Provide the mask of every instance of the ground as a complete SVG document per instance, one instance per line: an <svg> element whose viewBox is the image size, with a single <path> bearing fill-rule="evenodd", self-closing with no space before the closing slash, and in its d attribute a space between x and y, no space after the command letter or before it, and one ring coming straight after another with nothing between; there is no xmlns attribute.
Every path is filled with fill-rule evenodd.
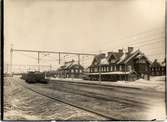
<svg viewBox="0 0 167 122"><path fill-rule="evenodd" d="M165 117L165 81L164 77L152 77L150 81L143 80L141 79L137 81L133 82L122 81L114 82L101 82L100 85L106 85L111 86L114 88L99 87L80 85L73 84L71 85L62 84L62 82L58 82L51 80L47 86L43 84L27 84L22 80L18 77L6 77L4 81L4 92L5 96L4 100L4 118L8 120L12 119L19 120L19 119L24 120L46 120L50 119L63 120L105 120L105 118L96 115L79 109L74 107L69 106L60 102L48 99L25 88L17 83L23 83L27 86L44 93L70 102L90 109L100 111L106 114L110 114L118 119L140 119L138 118L149 120L157 119L158 120L163 120ZM89 81L75 80L73 79L74 82L93 82ZM93 83L98 84L99 82L94 81ZM66 79L67 82L71 79ZM90 96L93 94L95 96Z"/></svg>

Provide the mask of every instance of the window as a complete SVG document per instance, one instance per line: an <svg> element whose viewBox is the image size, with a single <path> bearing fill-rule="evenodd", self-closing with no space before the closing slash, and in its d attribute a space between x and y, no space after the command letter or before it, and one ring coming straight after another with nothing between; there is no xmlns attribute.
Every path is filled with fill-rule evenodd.
<svg viewBox="0 0 167 122"><path fill-rule="evenodd" d="M129 72L130 70L131 72L132 68L129 64L128 69Z"/></svg>
<svg viewBox="0 0 167 122"><path fill-rule="evenodd" d="M94 68L91 68L91 72L94 72Z"/></svg>
<svg viewBox="0 0 167 122"><path fill-rule="evenodd" d="M75 69L75 72L78 73L78 69Z"/></svg>
<svg viewBox="0 0 167 122"><path fill-rule="evenodd" d="M91 73L91 68L89 68L89 72Z"/></svg>
<svg viewBox="0 0 167 122"><path fill-rule="evenodd" d="M103 71L103 67L101 67L101 71Z"/></svg>
<svg viewBox="0 0 167 122"><path fill-rule="evenodd" d="M115 65L114 68L115 66L115 71L117 71L117 69Z"/></svg>
<svg viewBox="0 0 167 122"><path fill-rule="evenodd" d="M139 63L145 63L147 62L143 59L139 60Z"/></svg>
<svg viewBox="0 0 167 122"><path fill-rule="evenodd" d="M104 67L104 73L106 71L106 67Z"/></svg>
<svg viewBox="0 0 167 122"><path fill-rule="evenodd" d="M107 68L107 72L109 72L109 65Z"/></svg>
<svg viewBox="0 0 167 122"><path fill-rule="evenodd" d="M72 68L71 70L72 74L74 71Z"/></svg>
<svg viewBox="0 0 167 122"><path fill-rule="evenodd" d="M119 69L121 72L122 70L122 66L120 64Z"/></svg>
<svg viewBox="0 0 167 122"><path fill-rule="evenodd" d="M94 71L97 72L97 68L96 67Z"/></svg>
<svg viewBox="0 0 167 122"><path fill-rule="evenodd" d="M113 71L113 67L112 65L110 70Z"/></svg>

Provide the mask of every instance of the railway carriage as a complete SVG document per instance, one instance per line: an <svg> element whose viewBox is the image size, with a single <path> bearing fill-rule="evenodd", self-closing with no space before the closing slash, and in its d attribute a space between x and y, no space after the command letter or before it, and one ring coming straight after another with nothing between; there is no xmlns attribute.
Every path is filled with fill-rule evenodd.
<svg viewBox="0 0 167 122"><path fill-rule="evenodd" d="M21 78L27 82L28 83L48 83L48 81L45 77L45 73L36 71L34 72L29 72L21 75L23 76Z"/></svg>

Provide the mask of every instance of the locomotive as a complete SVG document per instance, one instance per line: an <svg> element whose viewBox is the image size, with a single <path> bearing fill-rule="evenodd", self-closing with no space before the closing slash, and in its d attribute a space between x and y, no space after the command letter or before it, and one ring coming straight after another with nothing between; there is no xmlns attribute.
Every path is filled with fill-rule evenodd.
<svg viewBox="0 0 167 122"><path fill-rule="evenodd" d="M44 72L34 71L35 72L32 71L24 74L23 73L21 79L25 80L27 83L48 83L48 81L45 77L45 73Z"/></svg>

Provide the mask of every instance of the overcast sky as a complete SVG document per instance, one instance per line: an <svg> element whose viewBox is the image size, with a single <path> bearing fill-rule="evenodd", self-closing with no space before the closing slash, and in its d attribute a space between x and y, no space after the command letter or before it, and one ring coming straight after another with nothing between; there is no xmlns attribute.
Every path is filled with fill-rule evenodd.
<svg viewBox="0 0 167 122"><path fill-rule="evenodd" d="M9 63L9 54L10 44L13 44L15 49L30 49L39 50L62 51L78 52L95 53L108 51L112 51L119 48L125 48L132 45L139 48L152 59L157 58L162 59L165 51L164 41L165 17L165 0L5 0L4 12L5 32L4 36L5 52L5 63ZM15 64L36 64L37 62L24 57L23 55L17 54L15 52L13 62ZM37 56L35 53L30 56Z"/></svg>

